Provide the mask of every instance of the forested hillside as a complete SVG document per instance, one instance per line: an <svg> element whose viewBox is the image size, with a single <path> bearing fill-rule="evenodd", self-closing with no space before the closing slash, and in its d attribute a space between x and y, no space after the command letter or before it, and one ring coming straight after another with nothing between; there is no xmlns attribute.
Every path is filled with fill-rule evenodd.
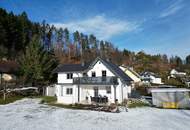
<svg viewBox="0 0 190 130"><path fill-rule="evenodd" d="M176 56L169 58L165 55L154 55L146 54L145 52L141 51L137 53L130 51L126 49L120 50L116 47L117 43L112 43L108 41L99 40L93 34L89 35L84 34L76 30L76 32L71 32L66 28L58 28L43 21L40 23L33 22L29 20L26 13L24 11L22 14L16 15L3 9L0 9L0 59L5 58L17 61L24 51L25 51L26 47L30 42L33 37L37 35L40 39L42 46L49 54L53 54L59 63L78 63L82 61L87 62L92 60L96 57L99 56L103 58L108 58L112 60L112 62L119 64L124 64L128 66L133 66L136 71L141 72L145 70L149 70L158 73L165 77L171 68L176 68L189 72L190 56L186 57L185 63L180 57Z"/></svg>

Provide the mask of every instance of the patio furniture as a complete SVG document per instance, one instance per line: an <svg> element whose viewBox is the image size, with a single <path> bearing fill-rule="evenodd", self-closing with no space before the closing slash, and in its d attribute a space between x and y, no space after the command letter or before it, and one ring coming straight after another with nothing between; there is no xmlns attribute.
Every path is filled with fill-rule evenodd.
<svg viewBox="0 0 190 130"><path fill-rule="evenodd" d="M97 103L107 103L108 101L108 97L106 96L100 96L92 97L91 95L91 101Z"/></svg>

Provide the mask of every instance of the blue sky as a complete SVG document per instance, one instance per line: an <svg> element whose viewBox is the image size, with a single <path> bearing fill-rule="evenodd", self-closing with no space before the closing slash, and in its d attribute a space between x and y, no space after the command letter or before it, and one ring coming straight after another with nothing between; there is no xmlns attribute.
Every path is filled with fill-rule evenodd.
<svg viewBox="0 0 190 130"><path fill-rule="evenodd" d="M78 30L86 34L94 34L100 39L109 41L121 49L125 48L137 52L143 50L148 53L152 54L163 53L167 54L170 56L174 55L178 55L183 58L189 54L190 54L190 0L53 0L0 0L0 7L18 14L25 11L30 19L37 22L40 22L45 19L47 23L53 24L58 27L68 27L70 31Z"/></svg>

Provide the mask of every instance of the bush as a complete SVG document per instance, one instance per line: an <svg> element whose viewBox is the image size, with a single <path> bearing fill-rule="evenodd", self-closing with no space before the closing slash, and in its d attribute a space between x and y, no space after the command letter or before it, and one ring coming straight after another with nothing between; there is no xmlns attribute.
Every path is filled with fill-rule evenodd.
<svg viewBox="0 0 190 130"><path fill-rule="evenodd" d="M132 99L128 99L127 104L129 108L140 107L149 106L151 105L147 102L143 100L139 99L134 99L130 98Z"/></svg>
<svg viewBox="0 0 190 130"><path fill-rule="evenodd" d="M186 85L184 84L178 79L171 78L168 80L166 80L165 84L168 85L170 85L180 87L184 87Z"/></svg>

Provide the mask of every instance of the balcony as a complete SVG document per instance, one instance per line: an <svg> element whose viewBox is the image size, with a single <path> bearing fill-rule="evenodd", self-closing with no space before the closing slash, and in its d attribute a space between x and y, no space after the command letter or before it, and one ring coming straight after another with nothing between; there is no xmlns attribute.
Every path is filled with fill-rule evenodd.
<svg viewBox="0 0 190 130"><path fill-rule="evenodd" d="M73 83L76 84L92 85L118 85L117 77L76 77L74 78L73 79Z"/></svg>

